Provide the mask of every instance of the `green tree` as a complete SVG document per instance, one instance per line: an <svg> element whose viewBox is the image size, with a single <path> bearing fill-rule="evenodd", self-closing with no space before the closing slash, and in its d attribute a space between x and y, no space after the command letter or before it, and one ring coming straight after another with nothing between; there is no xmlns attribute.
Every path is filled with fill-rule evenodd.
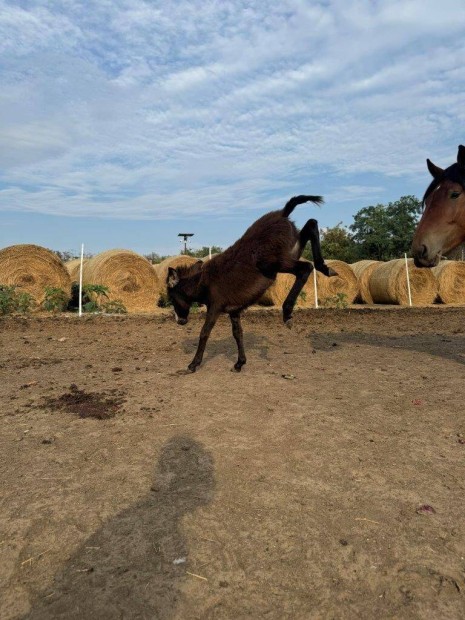
<svg viewBox="0 0 465 620"><path fill-rule="evenodd" d="M421 201L413 196L403 196L398 200L387 205L380 204L363 208L355 215L353 224L349 227L353 234L353 239L357 247L358 259L367 259L388 260L401 257L405 252L409 252L414 232L421 209Z"/></svg>
<svg viewBox="0 0 465 620"><path fill-rule="evenodd" d="M321 246L323 257L326 259L335 259L350 263L357 260L357 248L352 236L346 228L342 226L342 221L334 227L324 230L321 235Z"/></svg>

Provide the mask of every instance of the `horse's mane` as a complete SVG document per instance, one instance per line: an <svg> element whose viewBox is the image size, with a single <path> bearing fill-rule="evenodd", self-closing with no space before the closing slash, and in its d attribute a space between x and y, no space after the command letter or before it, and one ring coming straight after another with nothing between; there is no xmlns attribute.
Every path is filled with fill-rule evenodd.
<svg viewBox="0 0 465 620"><path fill-rule="evenodd" d="M465 169L457 163L454 164L445 169L441 175L433 179L428 187L425 192L422 203L424 209L426 199L430 196L433 191L444 181L448 180L461 185L465 191Z"/></svg>

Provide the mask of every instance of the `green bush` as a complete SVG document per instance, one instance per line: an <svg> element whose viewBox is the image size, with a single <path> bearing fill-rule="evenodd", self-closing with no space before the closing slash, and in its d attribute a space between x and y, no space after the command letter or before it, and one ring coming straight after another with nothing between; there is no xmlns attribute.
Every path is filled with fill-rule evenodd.
<svg viewBox="0 0 465 620"><path fill-rule="evenodd" d="M324 307L340 309L346 309L349 305L347 299L347 295L343 293L338 293L334 296L325 298L321 300L320 305Z"/></svg>
<svg viewBox="0 0 465 620"><path fill-rule="evenodd" d="M64 290L60 288L54 287L45 287L45 295L44 299L42 303L42 307L47 311L55 313L64 311L68 304L68 296Z"/></svg>
<svg viewBox="0 0 465 620"><path fill-rule="evenodd" d="M0 315L10 314L15 312L26 313L30 311L35 307L36 303L32 295L24 291L18 291L16 286L0 285Z"/></svg>

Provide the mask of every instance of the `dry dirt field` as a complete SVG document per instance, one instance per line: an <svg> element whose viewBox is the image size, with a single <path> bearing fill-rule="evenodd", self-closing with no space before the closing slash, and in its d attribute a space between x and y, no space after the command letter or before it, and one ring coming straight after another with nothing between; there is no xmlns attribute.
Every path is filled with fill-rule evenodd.
<svg viewBox="0 0 465 620"><path fill-rule="evenodd" d="M227 318L221 320L209 342L204 363L195 375L180 374L194 353L202 317L197 314L186 327L177 326L167 313L149 317L37 317L0 319L0 618L7 619L291 619L465 618L465 414L464 410L465 308L434 307L425 309L380 309L312 310L296 312L293 330L285 329L275 311L248 312L243 320L248 363L241 374L230 372L236 353Z"/></svg>

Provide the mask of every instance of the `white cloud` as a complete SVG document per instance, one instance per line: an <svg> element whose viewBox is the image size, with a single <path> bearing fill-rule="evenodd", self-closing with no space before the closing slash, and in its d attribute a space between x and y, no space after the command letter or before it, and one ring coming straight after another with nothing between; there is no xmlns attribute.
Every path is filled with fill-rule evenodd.
<svg viewBox="0 0 465 620"><path fill-rule="evenodd" d="M446 166L463 136L459 135L465 117L465 21L460 0L411 0L380 2L365 0L334 0L318 5L299 0L273 1L187 1L160 3L131 0L82 2L32 1L22 7L0 0L0 69L4 77L0 97L0 208L68 215L95 215L125 218L165 218L275 207L284 196L302 191L320 192L330 174L329 198L336 203L366 199L374 202L383 189L383 179L397 177L407 186L425 176L424 161L427 155ZM367 174L376 175L376 183L361 178Z"/></svg>

